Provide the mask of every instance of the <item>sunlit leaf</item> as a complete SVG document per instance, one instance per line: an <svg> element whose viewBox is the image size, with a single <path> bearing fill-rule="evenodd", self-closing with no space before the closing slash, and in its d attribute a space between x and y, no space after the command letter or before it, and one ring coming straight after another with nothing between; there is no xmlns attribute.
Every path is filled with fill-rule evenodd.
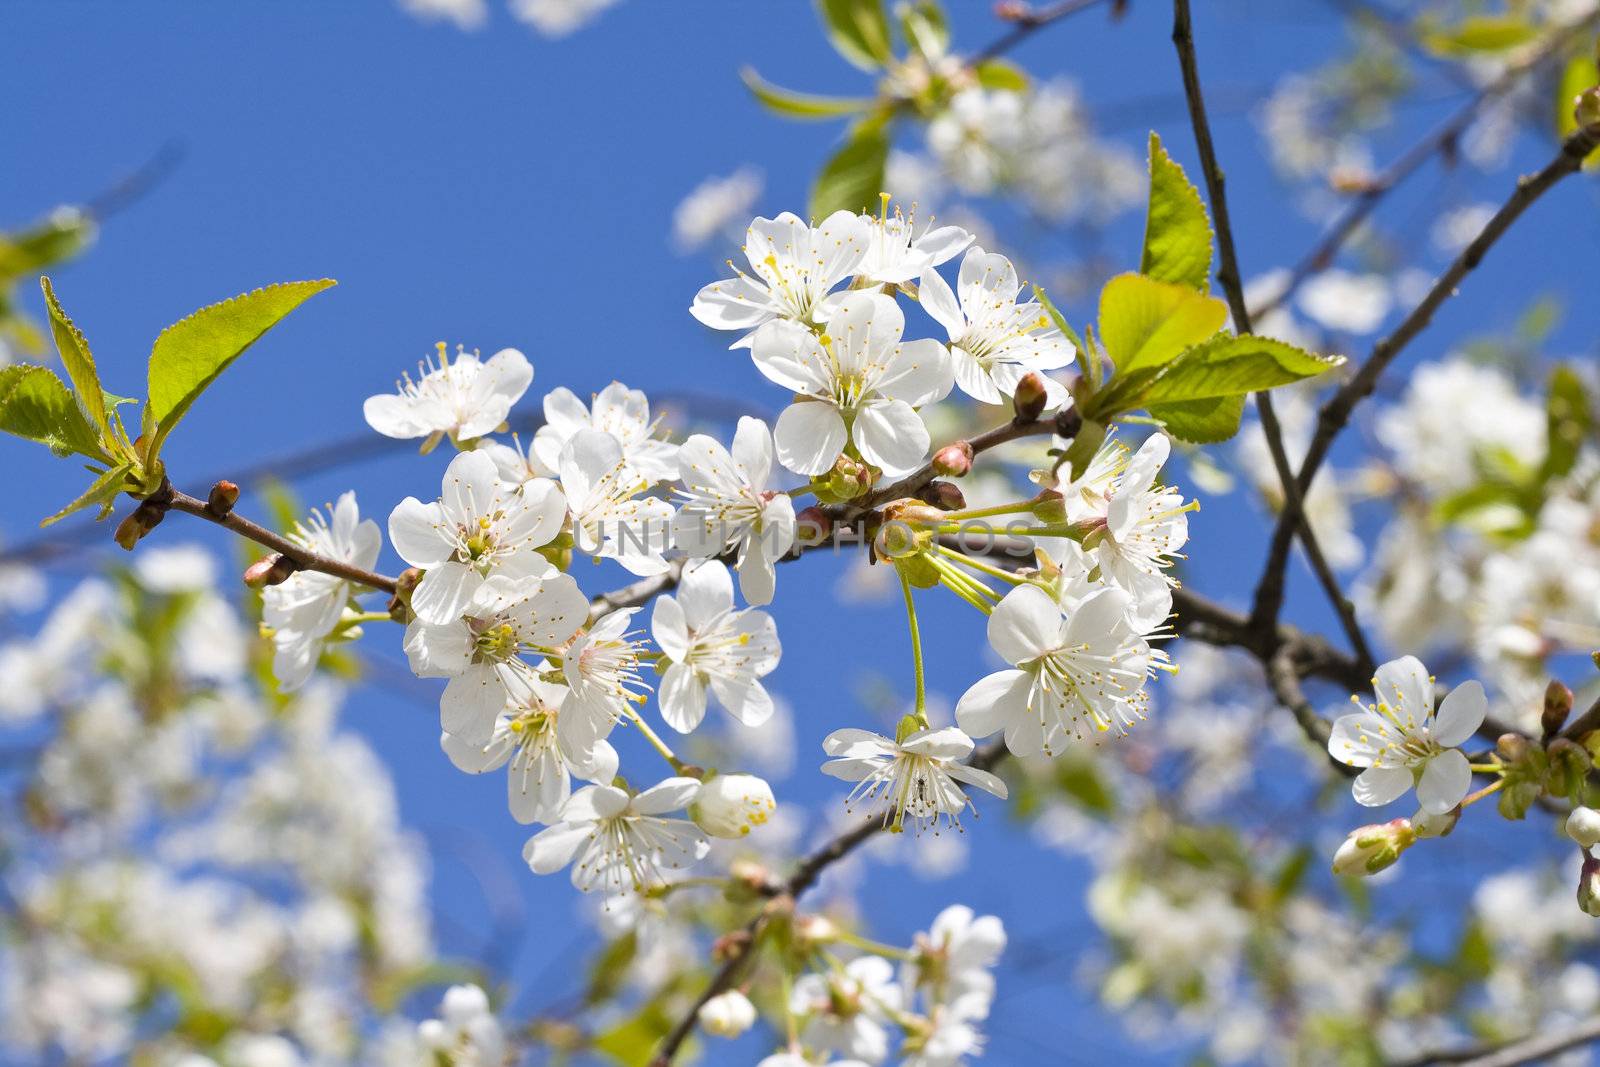
<svg viewBox="0 0 1600 1067"><path fill-rule="evenodd" d="M889 146L888 134L881 123L871 122L859 125L845 144L825 165L814 185L809 209L813 217L820 220L837 211L864 212L876 206L885 183L884 174Z"/></svg>
<svg viewBox="0 0 1600 1067"><path fill-rule="evenodd" d="M1181 167L1168 156L1156 134L1152 133L1149 140L1150 191L1140 273L1160 281L1184 285L1204 293L1209 290L1213 248L1213 236L1207 212L1197 189L1188 179Z"/></svg>
<svg viewBox="0 0 1600 1067"><path fill-rule="evenodd" d="M59 453L77 453L105 461L98 433L90 424L73 395L50 369L34 365L17 364L0 369L0 431L45 444Z"/></svg>
<svg viewBox="0 0 1600 1067"><path fill-rule="evenodd" d="M88 420L99 428L101 439L109 441L112 436L106 397L103 392L90 348L83 334L66 315L58 300L48 277L42 277L40 283L46 300L53 337L62 362L74 386L76 399Z"/></svg>
<svg viewBox="0 0 1600 1067"><path fill-rule="evenodd" d="M876 100L869 98L850 98L825 96L798 92L781 87L765 80L752 68L746 67L741 70L741 79L759 101L776 113L798 119L827 119L860 114L875 106Z"/></svg>
<svg viewBox="0 0 1600 1067"><path fill-rule="evenodd" d="M1228 318L1225 303L1186 286L1163 282L1137 274L1125 274L1112 278L1102 290L1099 315L1100 336L1115 367L1123 371L1165 363L1189 347L1214 336Z"/></svg>
<svg viewBox="0 0 1600 1067"><path fill-rule="evenodd" d="M853 65L870 72L880 70L893 59L889 26L882 0L817 0L827 34L837 51Z"/></svg>

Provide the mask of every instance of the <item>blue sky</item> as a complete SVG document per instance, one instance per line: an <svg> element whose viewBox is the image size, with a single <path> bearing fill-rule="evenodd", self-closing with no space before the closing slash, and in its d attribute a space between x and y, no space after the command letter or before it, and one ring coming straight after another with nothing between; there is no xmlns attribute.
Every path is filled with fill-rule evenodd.
<svg viewBox="0 0 1600 1067"><path fill-rule="evenodd" d="M88 198L173 140L185 149L181 164L151 194L109 222L91 253L55 274L59 296L93 343L108 389L137 395L148 347L160 328L198 306L269 281L325 276L340 279L248 354L202 401L166 453L176 483L192 492L244 465L363 432L359 406L444 339L484 350L519 346L538 368L524 412L556 384L587 395L615 377L653 393L696 392L771 411L784 398L686 313L693 292L721 270L709 257L675 254L668 234L672 207L703 178L751 162L767 174L760 211L804 210L806 187L839 127L781 122L756 106L736 78L745 63L786 86L847 93L865 90L864 77L835 56L800 0L628 0L564 42L544 42L500 12L476 35L414 21L386 2L231 5L40 3L8 5L0 97L11 103L0 139L0 226L20 226L56 204ZM439 910L474 933L443 933L447 948L468 951L485 928L469 866L496 862L527 906L527 935L511 978L538 973L544 953L567 942L576 896L564 879L530 876L516 858L526 833L506 815L499 778L468 779L440 755L429 687L370 687L353 696L348 719L392 763L408 818L445 846L435 851ZM1197 27L1247 275L1294 262L1317 234L1285 201L1246 113L1287 65L1308 67L1340 46L1332 4L1235 0L1203 5ZM956 899L1006 916L1016 944L1069 954L1084 931L1081 866L1035 848L997 804L980 802L984 818L968 828L974 867L964 879L928 884L893 866L875 872L863 899L884 939L904 938ZM773 686L795 705L800 756L792 794L812 800L837 794L816 772L821 736L864 715L823 683L883 663L907 687L899 608L840 606L810 594L832 583L828 559L780 575L776 613L788 647ZM1151 126L1186 166L1194 160L1164 5L1139 3L1119 26L1094 11L1036 36L1014 55L1035 73L1076 78L1094 110L1118 116L1112 136L1140 154ZM1493 256L1415 354L1437 359L1450 339L1510 326L1527 304L1529 273L1569 298L1594 293L1591 259L1600 235L1595 188L1571 184L1542 204ZM1029 1063L1069 1032L1084 1050L1115 1050L1129 1063L1168 1061L1169 1053L1139 1051L1078 987L1065 958L1042 970L1003 972L990 1063ZM1255 575L1262 537L1257 513L1238 496L1209 505L1193 523L1191 585L1223 600L1242 602ZM405 448L296 483L304 499L321 502L352 486L379 522L402 496L431 497L447 456L417 459ZM32 536L34 521L79 491L73 470L35 448L5 440L0 455L12 487L0 529L7 542ZM929 618L931 688L953 700L983 669L981 620L939 604ZM1432 168L1394 199L1385 217L1414 220L1458 192L1500 199L1510 178L1447 178ZM1431 103L1407 109L1377 150L1385 161L1454 105L1448 84L1429 78ZM988 3L955 0L956 40L974 47L996 35ZM1594 312L1570 301L1555 347L1593 354ZM1290 612L1313 626L1328 622L1302 573ZM1519 139L1514 157L1526 170L1549 156L1548 140L1536 129ZM1111 243L1134 265L1139 221L1131 217ZM592 593L618 583L617 574L576 572ZM395 635L381 634L367 649L398 662ZM210 539L174 520L156 538ZM552 999L523 989L525 1006Z"/></svg>

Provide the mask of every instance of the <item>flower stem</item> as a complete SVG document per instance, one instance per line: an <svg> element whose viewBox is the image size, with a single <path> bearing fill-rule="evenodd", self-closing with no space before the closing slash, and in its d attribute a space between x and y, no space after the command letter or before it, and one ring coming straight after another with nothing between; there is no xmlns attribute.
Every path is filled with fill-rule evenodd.
<svg viewBox="0 0 1600 1067"><path fill-rule="evenodd" d="M1465 797L1460 804L1464 808L1500 790L1506 783L1506 778L1500 778L1489 785Z"/></svg>
<svg viewBox="0 0 1600 1067"><path fill-rule="evenodd" d="M1033 509L1033 501L1020 501L986 507L945 512L943 518L952 521L961 521L1017 514L1031 513Z"/></svg>
<svg viewBox="0 0 1600 1067"><path fill-rule="evenodd" d="M675 755L671 749L634 709L629 707L627 711L628 716L637 727L642 735L670 765L675 773L682 773L684 765Z"/></svg>
<svg viewBox="0 0 1600 1067"><path fill-rule="evenodd" d="M941 544L935 543L933 548L946 557L960 564L1013 585L1023 584L1028 580L1015 573L993 565Z"/></svg>
<svg viewBox="0 0 1600 1067"><path fill-rule="evenodd" d="M928 725L926 710L925 672L919 626L909 577L903 569L897 568L902 587L908 618L908 626L912 649L915 680L915 714L925 729Z"/></svg>

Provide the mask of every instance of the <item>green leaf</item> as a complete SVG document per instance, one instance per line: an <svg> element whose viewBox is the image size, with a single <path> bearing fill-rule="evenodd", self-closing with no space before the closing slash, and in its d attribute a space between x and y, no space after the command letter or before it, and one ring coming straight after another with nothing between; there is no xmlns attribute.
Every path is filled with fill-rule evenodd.
<svg viewBox="0 0 1600 1067"><path fill-rule="evenodd" d="M94 240L95 232L94 222L86 213L74 208L63 208L52 213L45 221L18 233L0 236L0 285L40 271L78 255Z"/></svg>
<svg viewBox="0 0 1600 1067"><path fill-rule="evenodd" d="M1284 385L1324 373L1343 364L1345 358L1317 356L1275 339L1248 335L1242 336L1220 333L1209 340L1186 350L1168 364L1140 398L1147 405L1242 395Z"/></svg>
<svg viewBox="0 0 1600 1067"><path fill-rule="evenodd" d="M929 58L943 57L948 50L950 39L948 24L943 10L935 0L918 0L914 3L897 5L897 10L903 35L910 46L923 56ZM980 65L980 83L982 78Z"/></svg>
<svg viewBox="0 0 1600 1067"><path fill-rule="evenodd" d="M637 1014L594 1036L592 1046L595 1051L621 1067L644 1067L651 1062L657 1045L671 1030L676 1020L658 1002L650 1002Z"/></svg>
<svg viewBox="0 0 1600 1067"><path fill-rule="evenodd" d="M819 221L838 210L860 213L875 208L884 185L884 173L890 140L882 123L867 122L858 125L847 142L825 165L813 187L810 204L811 215Z"/></svg>
<svg viewBox="0 0 1600 1067"><path fill-rule="evenodd" d="M835 48L845 59L862 70L873 72L886 67L893 57L888 20L881 0L817 0L827 33Z"/></svg>
<svg viewBox="0 0 1600 1067"><path fill-rule="evenodd" d="M42 443L61 454L74 452L109 463L101 447L99 435L90 424L70 391L51 370L35 365L17 364L0 369L0 431Z"/></svg>
<svg viewBox="0 0 1600 1067"><path fill-rule="evenodd" d="M128 476L134 469L132 463L125 463L103 472L82 495L52 515L41 521L40 526L48 526L73 513L91 505L97 505L101 508L98 518L102 519L109 513L116 498L128 484Z"/></svg>
<svg viewBox="0 0 1600 1067"><path fill-rule="evenodd" d="M1152 131L1149 141L1150 192L1140 273L1159 281L1185 285L1202 293L1209 292L1213 247L1213 235L1206 209L1196 187L1189 181L1182 168L1165 152L1157 135Z"/></svg>
<svg viewBox="0 0 1600 1067"><path fill-rule="evenodd" d="M849 98L825 96L798 92L778 86L763 79L753 68L746 67L741 70L741 79L760 102L776 113L798 119L827 119L859 114L868 110L876 104L876 100L869 98Z"/></svg>
<svg viewBox="0 0 1600 1067"><path fill-rule="evenodd" d="M157 428L155 440L149 444L148 456L155 458L166 435L182 419L198 396L241 354L275 324L310 297L336 284L331 278L270 285L202 309L164 330L155 341L149 363L148 404Z"/></svg>
<svg viewBox="0 0 1600 1067"><path fill-rule="evenodd" d="M1033 291L1036 299L1043 308L1058 330L1073 344L1075 351L1075 360L1081 373L1098 385L1097 376L1085 343L1039 285L1033 285Z"/></svg>
<svg viewBox="0 0 1600 1067"><path fill-rule="evenodd" d="M986 89L1016 92L1026 92L1030 84L1028 76L1025 71L1004 59L993 58L984 61L977 66L975 73L979 84Z"/></svg>
<svg viewBox="0 0 1600 1067"><path fill-rule="evenodd" d="M1215 335L1227 319L1226 305L1189 287L1156 280L1139 274L1125 274L1112 278L1102 290L1099 313L1101 338L1115 367L1122 371L1164 364L1188 348Z"/></svg>
<svg viewBox="0 0 1600 1067"><path fill-rule="evenodd" d="M1565 476L1574 468L1583 442L1593 428L1594 424L1590 401L1582 379L1570 366L1559 366L1552 372L1549 384L1547 404L1547 448L1540 472L1541 483Z"/></svg>
<svg viewBox="0 0 1600 1067"><path fill-rule="evenodd" d="M108 442L113 438L106 398L102 390L93 357L85 337L65 313L56 297L48 277L41 277L40 282L46 301L50 319L52 334L63 364L76 390L75 396L87 419L99 428L101 441Z"/></svg>
<svg viewBox="0 0 1600 1067"><path fill-rule="evenodd" d="M1538 27L1523 19L1508 15L1472 15L1450 28L1425 31L1421 37L1423 45L1437 54L1448 56L1466 56L1476 54L1501 52L1529 42L1538 36Z"/></svg>
<svg viewBox="0 0 1600 1067"><path fill-rule="evenodd" d="M1558 82L1555 99L1556 113L1556 132L1563 141L1577 129L1577 119L1575 111L1575 99L1579 94L1600 83L1600 63L1593 55L1579 55L1572 59L1565 68ZM1600 147L1586 158L1584 165L1585 169L1600 169Z"/></svg>
<svg viewBox="0 0 1600 1067"><path fill-rule="evenodd" d="M1238 432L1245 398L1243 394L1170 403L1148 407L1150 414L1164 423L1167 432L1180 440L1194 444L1212 444L1230 439Z"/></svg>

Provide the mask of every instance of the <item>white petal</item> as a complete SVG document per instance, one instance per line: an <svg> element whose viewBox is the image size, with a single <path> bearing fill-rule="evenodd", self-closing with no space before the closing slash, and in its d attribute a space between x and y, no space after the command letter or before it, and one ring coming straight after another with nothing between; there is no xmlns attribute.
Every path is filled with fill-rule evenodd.
<svg viewBox="0 0 1600 1067"><path fill-rule="evenodd" d="M691 631L703 631L713 622L731 610L733 605L733 582L726 566L718 560L706 560L686 566L683 571L678 590L678 600L683 609L686 624Z"/></svg>
<svg viewBox="0 0 1600 1067"><path fill-rule="evenodd" d="M458 621L464 614L478 588L485 581L476 571L462 563L448 562L428 569L412 594L412 608L418 618L425 622L437 625L446 625Z"/></svg>
<svg viewBox="0 0 1600 1067"><path fill-rule="evenodd" d="M803 475L818 475L830 470L846 443L847 434L844 422L836 408L829 404L818 402L798 402L786 408L777 421L774 434L778 460L788 469Z"/></svg>
<svg viewBox="0 0 1600 1067"><path fill-rule="evenodd" d="M956 720L963 731L973 737L986 737L1000 731L1014 718L1028 713L1027 702L1031 679L1027 673L1019 670L1004 670L987 676L971 686L958 701L955 711Z"/></svg>
<svg viewBox="0 0 1600 1067"><path fill-rule="evenodd" d="M1482 725L1487 711L1487 699L1482 685L1475 679L1454 687L1441 704L1430 732L1435 742L1446 747L1455 747L1466 743Z"/></svg>
<svg viewBox="0 0 1600 1067"><path fill-rule="evenodd" d="M1378 701L1392 707L1402 724L1409 732L1419 727L1432 711L1433 685L1425 666L1413 656L1405 656L1384 664L1377 669L1375 689Z"/></svg>
<svg viewBox="0 0 1600 1067"><path fill-rule="evenodd" d="M945 329L949 339L953 341L961 337L966 329L966 320L948 283L935 271L928 271L923 275L919 284L919 298L923 309Z"/></svg>
<svg viewBox="0 0 1600 1067"><path fill-rule="evenodd" d="M437 503L424 505L414 497L408 497L395 507L390 516L388 525L391 544L406 563L424 569L433 567L451 558L456 550L455 538L446 534L446 525L441 507Z"/></svg>
<svg viewBox="0 0 1600 1067"><path fill-rule="evenodd" d="M1405 794L1413 783L1413 774L1409 767L1372 766L1366 769L1352 782L1352 794L1357 802L1365 806L1380 806L1390 803Z"/></svg>
<svg viewBox="0 0 1600 1067"><path fill-rule="evenodd" d="M1418 801L1423 810L1431 814L1443 814L1458 805L1466 795L1471 785L1471 772L1468 758L1457 749L1449 749L1427 760L1417 787Z"/></svg>
<svg viewBox="0 0 1600 1067"><path fill-rule="evenodd" d="M722 330L748 330L764 322L773 315L771 298L767 290L742 275L737 277L716 282L703 287L695 297L690 310L693 317L710 328Z"/></svg>
<svg viewBox="0 0 1600 1067"><path fill-rule="evenodd" d="M987 629L990 644L1006 663L1018 664L1034 659L1059 645L1062 629L1062 616L1060 607L1052 597L1036 585L1020 585L1006 595L990 616Z"/></svg>
<svg viewBox="0 0 1600 1067"><path fill-rule="evenodd" d="M523 857L533 871L538 874L549 874L559 870L569 864L580 845L588 839L594 828L590 823L560 822L546 828L527 842L523 851Z"/></svg>
<svg viewBox="0 0 1600 1067"><path fill-rule="evenodd" d="M677 732L686 734L692 732L703 721L707 706L706 689L693 668L681 663L673 663L667 670L660 684L658 699L663 720Z"/></svg>
<svg viewBox="0 0 1600 1067"><path fill-rule="evenodd" d="M663 596L658 598L653 606L651 624L652 636L667 658L677 664L681 664L688 654L690 647L690 638L682 607L674 597Z"/></svg>
<svg viewBox="0 0 1600 1067"><path fill-rule="evenodd" d="M1343 715L1334 723L1328 743L1329 753L1336 759L1350 766L1364 768L1373 765L1380 751L1394 739L1391 726L1381 716L1369 711Z"/></svg>
<svg viewBox="0 0 1600 1067"><path fill-rule="evenodd" d="M898 400L884 401L869 401L857 410L852 436L864 459L891 475L901 474L916 468L927 454L930 442L929 434L919 415L909 404ZM780 418L780 439L784 429Z"/></svg>
<svg viewBox="0 0 1600 1067"><path fill-rule="evenodd" d="M469 745L488 746L493 736L496 718L506 704L506 690L493 666L476 664L450 680L441 698L441 725L443 730Z"/></svg>
<svg viewBox="0 0 1600 1067"><path fill-rule="evenodd" d="M631 806L632 811L640 815L653 816L683 809L693 802L700 789L700 780L688 777L671 777L634 796Z"/></svg>

